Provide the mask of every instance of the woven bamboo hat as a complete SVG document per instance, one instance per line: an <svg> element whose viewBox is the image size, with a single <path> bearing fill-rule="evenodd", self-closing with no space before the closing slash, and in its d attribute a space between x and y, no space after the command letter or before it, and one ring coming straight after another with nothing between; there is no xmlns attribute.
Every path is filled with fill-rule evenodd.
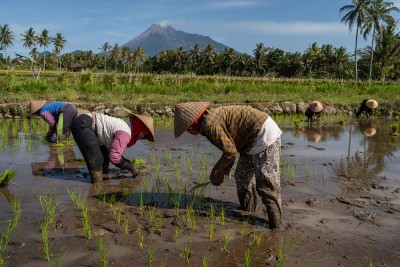
<svg viewBox="0 0 400 267"><path fill-rule="evenodd" d="M175 104L174 125L174 133L176 139L183 134L204 112L212 102L189 102L185 103Z"/></svg>
<svg viewBox="0 0 400 267"><path fill-rule="evenodd" d="M364 135L367 137L371 137L375 135L376 133L376 129L372 127L368 128L364 130Z"/></svg>
<svg viewBox="0 0 400 267"><path fill-rule="evenodd" d="M308 126L305 130L306 137L308 141L316 143L320 141L323 135L323 133L321 129L320 128L312 127L308 128Z"/></svg>
<svg viewBox="0 0 400 267"><path fill-rule="evenodd" d="M375 100L371 99L367 101L366 104L368 108L373 109L377 108L378 106L378 102Z"/></svg>
<svg viewBox="0 0 400 267"><path fill-rule="evenodd" d="M316 112L316 113L321 111L323 110L323 106L322 102L318 100L313 100L315 101L310 102L309 107L312 112Z"/></svg>
<svg viewBox="0 0 400 267"><path fill-rule="evenodd" d="M146 139L154 143L155 138L154 131L154 122L152 117L150 116L142 115L131 113L128 114L129 119L133 118L134 117L138 118L139 120L143 122L146 127L150 132L151 134L151 136Z"/></svg>
<svg viewBox="0 0 400 267"><path fill-rule="evenodd" d="M36 113L46 102L45 100L32 100L31 102L30 100L29 110L29 114L32 115Z"/></svg>

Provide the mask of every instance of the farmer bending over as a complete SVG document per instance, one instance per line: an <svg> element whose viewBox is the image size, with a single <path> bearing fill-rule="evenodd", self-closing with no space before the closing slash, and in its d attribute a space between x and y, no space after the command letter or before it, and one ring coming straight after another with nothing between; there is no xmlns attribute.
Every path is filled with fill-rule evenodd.
<svg viewBox="0 0 400 267"><path fill-rule="evenodd" d="M107 174L110 161L117 167L131 172L134 178L138 175L139 171L135 169L131 162L122 156L125 149L132 146L140 139L146 139L154 143L154 133L153 118L149 116L140 115L129 113L129 124L121 119L98 113L92 113L82 114L75 118L72 124L71 129L74 138L82 154L87 166L92 183L103 181L103 174Z"/></svg>
<svg viewBox="0 0 400 267"><path fill-rule="evenodd" d="M280 227L281 223L282 208L280 190L280 136L282 132L273 119L263 112L247 106L228 106L207 110L211 102L190 102L175 105L174 132L176 139L186 131L193 135L201 134L206 137L209 141L223 152L220 158L213 168L210 177L212 184L218 186L223 183L224 175L228 175L235 162L236 154L241 153L239 158L234 176L236 181L238 198L242 209L246 211L254 212L256 208L256 199L255 192L257 191L267 209L270 228Z"/></svg>
<svg viewBox="0 0 400 267"><path fill-rule="evenodd" d="M321 115L323 113L324 107L322 102L318 100L315 100L311 102L310 103L306 111L305 112L305 116L309 119L307 120L312 122L317 120Z"/></svg>
<svg viewBox="0 0 400 267"><path fill-rule="evenodd" d="M372 99L364 99L361 104L360 108L359 109L356 113L356 116L357 118L361 116L363 112L364 113L365 113L367 117L373 115L374 109L376 109L378 106L378 102Z"/></svg>
<svg viewBox="0 0 400 267"><path fill-rule="evenodd" d="M31 100L30 103L30 115L39 115L48 123L50 127L47 133L46 137L46 141L56 143L60 140L66 139L69 132L72 121L77 115L77 108L72 104L68 102L58 101L46 104L46 100Z"/></svg>

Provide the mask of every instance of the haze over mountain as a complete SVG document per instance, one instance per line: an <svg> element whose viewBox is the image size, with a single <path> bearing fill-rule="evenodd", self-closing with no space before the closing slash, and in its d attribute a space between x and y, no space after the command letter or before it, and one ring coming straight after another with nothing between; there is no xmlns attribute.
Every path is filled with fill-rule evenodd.
<svg viewBox="0 0 400 267"><path fill-rule="evenodd" d="M176 49L181 46L187 51L191 50L197 42L199 46L202 51L208 44L211 44L216 52L223 52L228 46L222 44L215 41L209 37L197 34L192 34L181 31L175 30L172 26L165 24L154 24L144 32L126 43L121 47L128 47L132 50L134 50L138 47L142 47L145 51L148 56L153 56L164 50Z"/></svg>

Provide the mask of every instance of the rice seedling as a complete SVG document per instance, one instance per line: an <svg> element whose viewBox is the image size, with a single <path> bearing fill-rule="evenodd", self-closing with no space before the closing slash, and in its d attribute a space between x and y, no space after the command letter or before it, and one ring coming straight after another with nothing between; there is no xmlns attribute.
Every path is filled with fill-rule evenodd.
<svg viewBox="0 0 400 267"><path fill-rule="evenodd" d="M9 182L16 176L17 172L14 170L10 169L6 169L0 176L0 187L4 187L4 186L8 185Z"/></svg>
<svg viewBox="0 0 400 267"><path fill-rule="evenodd" d="M11 220L11 226L13 232L17 227L18 226L22 210L20 205L21 201L19 197L14 197L11 201L10 206L13 213L13 216Z"/></svg>
<svg viewBox="0 0 400 267"><path fill-rule="evenodd" d="M117 208L116 209L116 223L119 225L121 222L122 210L123 209L119 207Z"/></svg>
<svg viewBox="0 0 400 267"><path fill-rule="evenodd" d="M172 239L174 242L178 242L176 241L179 239L181 232L181 230L178 225L177 227L176 225Z"/></svg>
<svg viewBox="0 0 400 267"><path fill-rule="evenodd" d="M289 243L286 242L286 234L276 247L277 261L276 267L281 267L285 266L285 261L286 257L290 250L291 250L297 245L297 241L300 236L298 233L293 239L289 241Z"/></svg>
<svg viewBox="0 0 400 267"><path fill-rule="evenodd" d="M165 157L165 163L168 167L170 165L171 161L171 152L166 152Z"/></svg>
<svg viewBox="0 0 400 267"><path fill-rule="evenodd" d="M150 266L148 267L152 266L152 262L154 261L154 251L155 251L154 247L150 247L147 252L146 254L147 262L147 266Z"/></svg>
<svg viewBox="0 0 400 267"><path fill-rule="evenodd" d="M161 215L157 215L156 218L156 226L155 224L156 229L162 229L163 227L163 219Z"/></svg>
<svg viewBox="0 0 400 267"><path fill-rule="evenodd" d="M229 242L231 238L232 237L228 234L230 233L226 233L223 238L223 248L225 253L226 253L228 252L228 248Z"/></svg>
<svg viewBox="0 0 400 267"><path fill-rule="evenodd" d="M393 135L395 135L399 134L399 123L394 123L390 125L391 130Z"/></svg>
<svg viewBox="0 0 400 267"><path fill-rule="evenodd" d="M240 235L243 236L247 233L246 232L247 222L244 222L241 226L240 231Z"/></svg>
<svg viewBox="0 0 400 267"><path fill-rule="evenodd" d="M155 220L155 211L156 207L154 205L153 207L149 207L148 211L147 216L148 219L150 224Z"/></svg>
<svg viewBox="0 0 400 267"><path fill-rule="evenodd" d="M191 229L195 230L197 228L197 224L195 211L192 205L186 207L185 215L186 223Z"/></svg>
<svg viewBox="0 0 400 267"><path fill-rule="evenodd" d="M11 150L13 153L18 150L21 143L21 138L18 134L16 137L16 138L13 143Z"/></svg>
<svg viewBox="0 0 400 267"><path fill-rule="evenodd" d="M244 259L245 257L245 265L246 267L250 267L251 262L253 254L252 256L252 254L250 248L247 248L245 252Z"/></svg>
<svg viewBox="0 0 400 267"><path fill-rule="evenodd" d="M67 188L68 193L71 199L76 205L77 207L81 209L85 204L86 200L85 200L84 196L82 196L80 188L77 192L71 190L71 191Z"/></svg>
<svg viewBox="0 0 400 267"><path fill-rule="evenodd" d="M123 221L122 225L123 224L124 233L126 236L129 232L129 220L128 218L124 218Z"/></svg>
<svg viewBox="0 0 400 267"><path fill-rule="evenodd" d="M72 161L79 163L85 163L85 162L84 158L83 158L79 157L81 158L76 158Z"/></svg>
<svg viewBox="0 0 400 267"><path fill-rule="evenodd" d="M223 205L221 208L221 211L218 216L218 221L219 221L221 225L225 225L225 213Z"/></svg>
<svg viewBox="0 0 400 267"><path fill-rule="evenodd" d="M49 195L51 194L47 193L44 195L39 195L38 198L42 208L45 213L49 224L55 223L54 222L54 220L56 209L58 205L58 203L54 195Z"/></svg>
<svg viewBox="0 0 400 267"><path fill-rule="evenodd" d="M264 233L265 232L261 231L258 233L254 234L253 239L254 237L254 242L255 246L259 246L263 238L264 234Z"/></svg>
<svg viewBox="0 0 400 267"><path fill-rule="evenodd" d="M209 220L208 225L208 232L210 241L212 239L214 235L215 225L215 221L213 220Z"/></svg>
<svg viewBox="0 0 400 267"><path fill-rule="evenodd" d="M102 238L98 238L97 241L97 249L100 254L100 266L105 267L109 265L108 262L108 252L106 247L106 243Z"/></svg>
<svg viewBox="0 0 400 267"><path fill-rule="evenodd" d="M203 254L202 261L202 267L208 267L209 265L210 260L211 262L211 256L208 252L208 250L204 256Z"/></svg>
<svg viewBox="0 0 400 267"><path fill-rule="evenodd" d="M143 250L144 236L140 228L137 230L138 244L140 249Z"/></svg>
<svg viewBox="0 0 400 267"><path fill-rule="evenodd" d="M50 261L50 259L52 255L50 252L51 247L54 242L54 240L52 244L49 243L48 235L49 233L49 226L50 222L46 220L46 221L41 224L41 232L43 244L43 248L45 256L46 261Z"/></svg>
<svg viewBox="0 0 400 267"><path fill-rule="evenodd" d="M132 160L132 163L134 167L140 167L144 166L146 162L145 159L141 158L136 158Z"/></svg>
<svg viewBox="0 0 400 267"><path fill-rule="evenodd" d="M155 165L155 160L156 162L155 157L154 153L151 153L150 156L150 161L151 165Z"/></svg>
<svg viewBox="0 0 400 267"><path fill-rule="evenodd" d="M181 247L182 256L187 262L188 264L192 253L191 248L191 243L189 242L185 242L182 248Z"/></svg>
<svg viewBox="0 0 400 267"><path fill-rule="evenodd" d="M91 234L90 219L89 210L86 204L81 208L81 219L83 228L86 234L86 237L88 241L91 239Z"/></svg>
<svg viewBox="0 0 400 267"><path fill-rule="evenodd" d="M34 137L31 135L27 135L26 138L26 148L29 152L32 148L33 142L34 141Z"/></svg>
<svg viewBox="0 0 400 267"><path fill-rule="evenodd" d="M167 267L167 260L166 259L162 259L160 263L160 267Z"/></svg>

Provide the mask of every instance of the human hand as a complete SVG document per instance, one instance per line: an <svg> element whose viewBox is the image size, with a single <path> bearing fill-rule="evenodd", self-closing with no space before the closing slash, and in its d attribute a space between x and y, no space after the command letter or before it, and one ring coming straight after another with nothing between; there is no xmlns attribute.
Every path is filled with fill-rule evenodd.
<svg viewBox="0 0 400 267"><path fill-rule="evenodd" d="M134 167L131 171L132 175L134 178L140 174L140 171L135 168Z"/></svg>
<svg viewBox="0 0 400 267"><path fill-rule="evenodd" d="M213 185L218 186L222 184L224 180L224 172L220 170L216 169L213 169L210 176L210 180Z"/></svg>

